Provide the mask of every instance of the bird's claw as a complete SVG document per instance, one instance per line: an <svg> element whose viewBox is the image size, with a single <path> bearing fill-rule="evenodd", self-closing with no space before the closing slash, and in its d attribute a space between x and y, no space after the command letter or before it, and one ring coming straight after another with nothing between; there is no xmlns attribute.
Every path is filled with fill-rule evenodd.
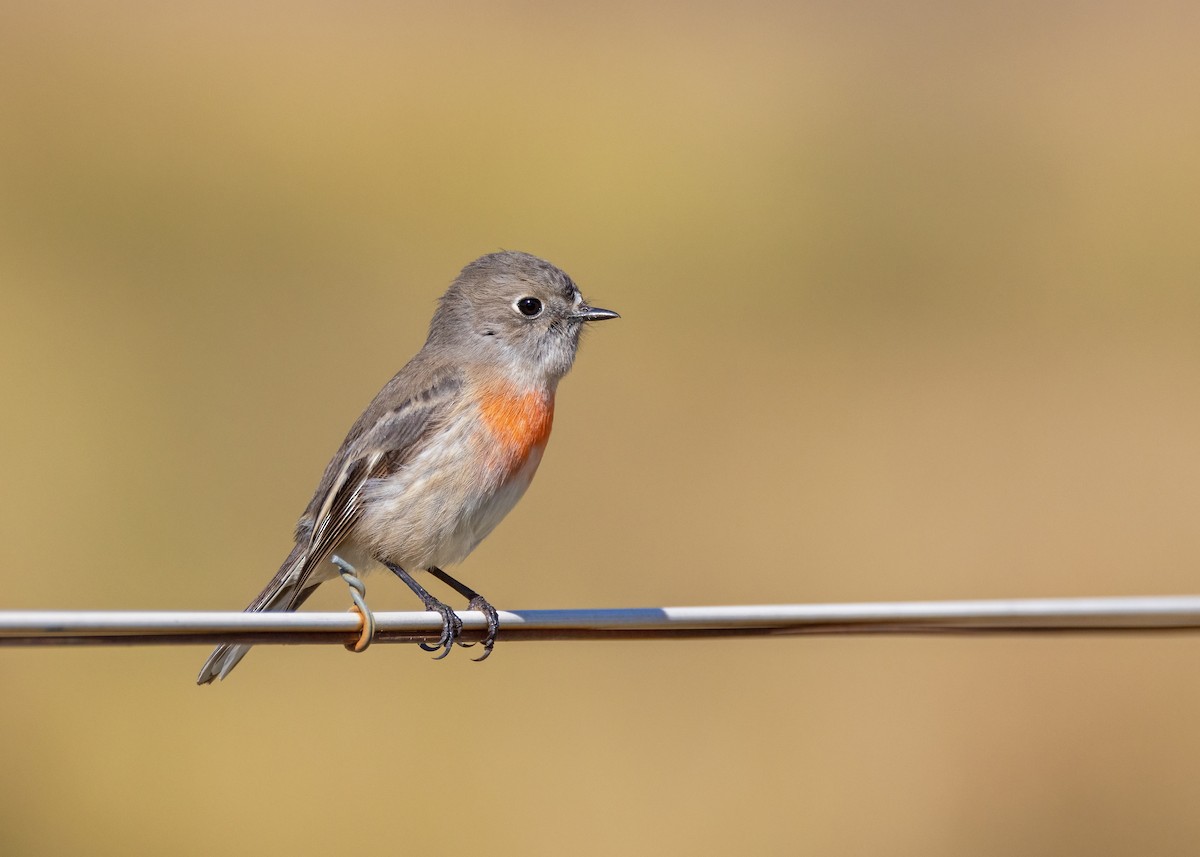
<svg viewBox="0 0 1200 857"><path fill-rule="evenodd" d="M424 642L419 643L420 648L428 652L442 651L433 659L438 660L446 657L462 632L462 623L454 610L447 605L431 597L425 604L427 610L438 613L442 617L443 623L442 633L437 642L431 645Z"/></svg>
<svg viewBox="0 0 1200 857"><path fill-rule="evenodd" d="M474 662L481 662L487 659L492 652L499 628L499 622L498 611L483 597L478 595L471 599L468 606L469 610L482 612L485 616L487 623L487 632L482 642L483 652L478 658L474 658Z"/></svg>

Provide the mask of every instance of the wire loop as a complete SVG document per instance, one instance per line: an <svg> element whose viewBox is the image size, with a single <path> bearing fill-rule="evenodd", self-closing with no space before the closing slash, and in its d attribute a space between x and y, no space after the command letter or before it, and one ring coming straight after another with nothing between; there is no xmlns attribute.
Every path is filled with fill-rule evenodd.
<svg viewBox="0 0 1200 857"><path fill-rule="evenodd" d="M341 576L348 586L353 604L349 611L358 613L362 619L359 637L355 642L343 644L347 650L356 653L360 653L366 650L374 639L376 631L376 623L374 615L365 601L366 587L354 567L337 556L332 556L331 561L338 567Z"/></svg>

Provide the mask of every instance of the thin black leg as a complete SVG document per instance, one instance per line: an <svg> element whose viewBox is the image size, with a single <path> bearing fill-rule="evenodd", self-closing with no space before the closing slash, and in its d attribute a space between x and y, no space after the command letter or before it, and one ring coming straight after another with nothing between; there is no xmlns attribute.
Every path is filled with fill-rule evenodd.
<svg viewBox="0 0 1200 857"><path fill-rule="evenodd" d="M391 563L383 563L419 597L427 610L438 613L443 618L443 632L435 645L420 643L420 647L428 652L442 650L436 659L444 658L450 651L461 632L462 624L452 608L435 598L404 569Z"/></svg>
<svg viewBox="0 0 1200 857"><path fill-rule="evenodd" d="M437 567L427 569L429 573L449 586L462 596L469 600L468 609L483 612L486 618L488 627L487 635L483 641L483 654L475 661L483 661L491 654L499 628L498 612L491 604L478 593Z"/></svg>

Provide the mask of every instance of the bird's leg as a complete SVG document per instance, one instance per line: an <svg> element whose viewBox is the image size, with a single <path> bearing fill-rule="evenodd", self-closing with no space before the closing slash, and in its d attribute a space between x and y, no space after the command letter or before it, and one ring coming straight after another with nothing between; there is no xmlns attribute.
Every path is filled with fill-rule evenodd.
<svg viewBox="0 0 1200 857"><path fill-rule="evenodd" d="M427 569L429 573L449 586L469 601L468 609L481 612L485 615L487 622L487 633L483 641L483 654L473 660L478 661L484 660L491 654L499 628L498 612L489 602L478 593L437 567ZM474 644L460 644L466 647Z"/></svg>
<svg viewBox="0 0 1200 857"><path fill-rule="evenodd" d="M350 588L350 593L353 603L351 611L359 613L363 620L359 638L356 642L344 645L349 650L357 653L364 651L370 644L374 638L376 625L373 613L368 606L365 599L366 588L354 567L339 557L335 555L330 558L332 563L338 568L343 579Z"/></svg>
<svg viewBox="0 0 1200 857"><path fill-rule="evenodd" d="M443 650L435 659L444 658L449 652L461 632L462 623L452 608L435 598L423 587L403 568L389 562L385 562L386 567L401 579L423 602L427 610L438 613L443 618L443 631L437 642L432 645L420 643L420 647L428 652Z"/></svg>

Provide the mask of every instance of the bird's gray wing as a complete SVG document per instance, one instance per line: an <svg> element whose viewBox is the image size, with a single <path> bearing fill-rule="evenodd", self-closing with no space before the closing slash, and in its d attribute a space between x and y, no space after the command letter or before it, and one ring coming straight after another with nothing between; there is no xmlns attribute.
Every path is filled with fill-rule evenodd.
<svg viewBox="0 0 1200 857"><path fill-rule="evenodd" d="M388 476L413 458L443 425L463 384L459 373L446 373L434 378L415 394L396 402L394 387L402 382L399 375L383 389L351 430L338 453L330 463L316 492L297 528L296 549L248 610L270 609L286 589L288 595L285 610L294 609L312 590L304 585L315 568L329 556L352 529L362 514L362 493L367 481Z"/></svg>

